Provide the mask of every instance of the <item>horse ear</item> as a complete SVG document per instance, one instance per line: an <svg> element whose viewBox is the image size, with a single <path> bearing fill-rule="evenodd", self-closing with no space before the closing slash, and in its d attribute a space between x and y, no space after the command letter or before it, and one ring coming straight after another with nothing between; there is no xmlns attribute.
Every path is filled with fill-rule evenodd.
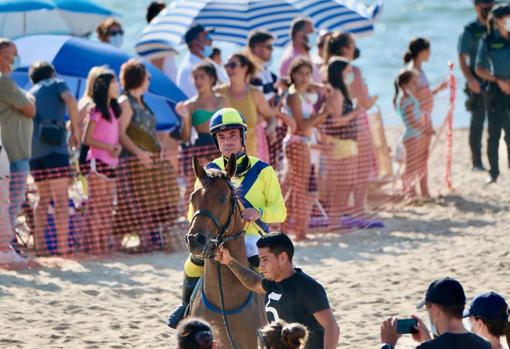
<svg viewBox="0 0 510 349"><path fill-rule="evenodd" d="M196 155L193 155L193 160L192 158L193 164L193 169L196 177L201 181L207 176L205 169L200 165L198 158Z"/></svg>
<svg viewBox="0 0 510 349"><path fill-rule="evenodd" d="M233 152L230 156L226 167L225 170L227 172L227 176L228 178L232 178L235 174L237 165L236 167L237 160L236 156Z"/></svg>

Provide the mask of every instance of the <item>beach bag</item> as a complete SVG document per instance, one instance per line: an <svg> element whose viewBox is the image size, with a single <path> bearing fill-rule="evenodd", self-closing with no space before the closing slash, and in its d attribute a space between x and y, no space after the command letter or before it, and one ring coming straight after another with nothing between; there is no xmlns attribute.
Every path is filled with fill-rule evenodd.
<svg viewBox="0 0 510 349"><path fill-rule="evenodd" d="M358 146L356 141L351 139L341 139L334 137L330 136L326 136L326 140L331 148L330 155L333 159L338 160L358 155Z"/></svg>
<svg viewBox="0 0 510 349"><path fill-rule="evenodd" d="M58 146L62 145L65 141L66 135L66 130L64 126L60 122L52 120L45 120L41 122L39 130L39 141L44 144L52 146Z"/></svg>
<svg viewBox="0 0 510 349"><path fill-rule="evenodd" d="M159 153L161 149L157 141L153 136L149 134L139 127L132 124L127 126L126 132L127 136L140 148L145 151L153 153Z"/></svg>

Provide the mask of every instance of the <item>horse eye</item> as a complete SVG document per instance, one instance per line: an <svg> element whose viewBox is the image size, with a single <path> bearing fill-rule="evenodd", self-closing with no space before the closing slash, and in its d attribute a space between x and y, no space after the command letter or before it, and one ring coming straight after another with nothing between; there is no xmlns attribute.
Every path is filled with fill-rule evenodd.
<svg viewBox="0 0 510 349"><path fill-rule="evenodd" d="M227 201L227 197L224 195L219 198L220 203L226 203Z"/></svg>

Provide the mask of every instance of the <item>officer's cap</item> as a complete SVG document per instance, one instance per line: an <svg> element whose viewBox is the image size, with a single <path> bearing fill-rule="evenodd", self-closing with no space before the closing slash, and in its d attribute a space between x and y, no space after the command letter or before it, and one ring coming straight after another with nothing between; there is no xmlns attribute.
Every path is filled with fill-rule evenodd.
<svg viewBox="0 0 510 349"><path fill-rule="evenodd" d="M496 18L501 18L510 15L510 4L506 3L499 3L501 4L496 4L491 10L492 15Z"/></svg>

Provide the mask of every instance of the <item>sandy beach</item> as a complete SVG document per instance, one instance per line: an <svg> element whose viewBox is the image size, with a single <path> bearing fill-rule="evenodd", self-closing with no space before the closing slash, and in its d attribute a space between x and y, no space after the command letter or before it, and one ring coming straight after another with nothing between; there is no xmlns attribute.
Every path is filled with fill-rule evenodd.
<svg viewBox="0 0 510 349"><path fill-rule="evenodd" d="M383 229L339 234L316 235L310 240L298 244L295 262L324 285L341 327L341 348L379 348L379 325L384 318L391 315L407 316L416 312L415 306L432 280L444 276L456 277L462 282L469 299L479 292L493 289L510 298L510 244L508 238L510 227L510 173L504 152L507 148L501 147L501 178L497 185L487 187L483 185L485 174L471 172L466 130L455 130L454 135L454 158L453 183L456 191L448 195L444 190L442 164L445 160L441 151L434 154L430 164L431 188L435 198L431 203L409 206L395 204L379 214L387 226ZM107 259L74 260L53 258L38 259L44 267L21 271L0 271L0 317L3 329L0 333L0 348L175 348L175 333L165 325L166 314L179 303L183 263L187 255L184 251L176 253L157 253L131 256L117 255ZM410 337L402 337L398 348L413 348ZM425 312L416 313L425 317Z"/></svg>

